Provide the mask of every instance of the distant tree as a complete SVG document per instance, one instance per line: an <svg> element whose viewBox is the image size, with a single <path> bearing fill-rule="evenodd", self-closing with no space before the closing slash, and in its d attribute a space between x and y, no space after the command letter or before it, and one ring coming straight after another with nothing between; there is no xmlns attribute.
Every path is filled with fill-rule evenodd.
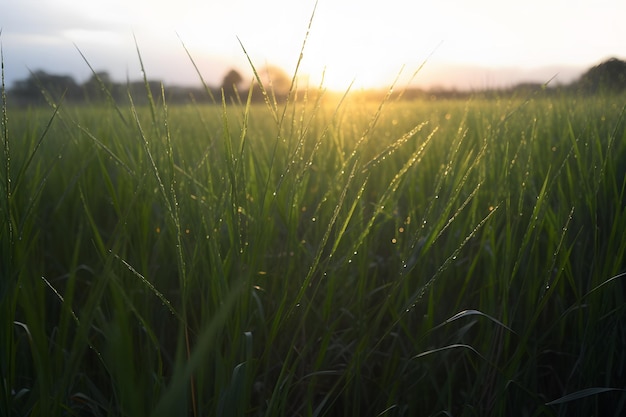
<svg viewBox="0 0 626 417"><path fill-rule="evenodd" d="M584 91L590 93L620 92L626 90L626 62L620 60L616 58L612 58L598 65L591 68L581 76L578 82L579 88Z"/></svg>
<svg viewBox="0 0 626 417"><path fill-rule="evenodd" d="M97 101L104 100L106 96L104 89L108 90L111 94L114 83L109 73L105 71L101 71L93 74L82 86L84 92L85 98L89 101Z"/></svg>
<svg viewBox="0 0 626 417"><path fill-rule="evenodd" d="M221 87L224 92L225 98L235 98L238 90L239 92L240 85L243 79L239 72L233 69L232 69L224 76Z"/></svg>
<svg viewBox="0 0 626 417"><path fill-rule="evenodd" d="M261 69L258 73L261 81L268 92L273 92L278 97L287 95L291 87L292 80L282 68L276 66L270 65Z"/></svg>
<svg viewBox="0 0 626 417"><path fill-rule="evenodd" d="M138 81L132 81L126 84L126 93L131 95L134 103L139 104L147 104L149 101L148 91L151 96L155 102L159 102L161 98L161 89L163 85L163 82L159 80L148 80L147 83L142 80Z"/></svg>
<svg viewBox="0 0 626 417"><path fill-rule="evenodd" d="M31 73L27 79L16 81L10 92L19 99L28 102L44 102L44 94L49 95L53 100L58 101L63 95L66 100L76 100L81 98L81 89L72 77L67 75L57 75L49 74L42 70L38 70Z"/></svg>
<svg viewBox="0 0 626 417"><path fill-rule="evenodd" d="M43 98L41 94L40 89L36 82L36 79L31 76L29 78L22 80L15 81L12 88L10 90L11 94L23 101L43 101Z"/></svg>

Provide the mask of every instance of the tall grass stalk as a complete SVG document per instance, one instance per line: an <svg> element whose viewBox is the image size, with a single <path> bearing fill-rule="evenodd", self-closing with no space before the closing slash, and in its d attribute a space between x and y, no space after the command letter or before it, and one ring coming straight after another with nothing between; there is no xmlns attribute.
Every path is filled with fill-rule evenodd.
<svg viewBox="0 0 626 417"><path fill-rule="evenodd" d="M298 89L295 73L287 100L279 102L252 67L265 102L255 104L252 92L229 103L224 93L211 104L169 105L165 89L153 98L137 46L147 96L75 107L46 94L49 108L16 108L2 87L1 323L2 415L220 415L251 416L306 415L621 415L625 409L623 351L626 203L624 96L583 97L570 94L461 101L395 101L391 91L377 103L362 100L358 92L333 93Z"/></svg>

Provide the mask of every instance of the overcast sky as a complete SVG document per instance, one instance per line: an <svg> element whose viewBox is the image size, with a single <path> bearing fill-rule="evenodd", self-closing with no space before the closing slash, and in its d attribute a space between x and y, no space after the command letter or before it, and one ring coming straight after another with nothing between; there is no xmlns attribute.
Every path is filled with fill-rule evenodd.
<svg viewBox="0 0 626 417"><path fill-rule="evenodd" d="M522 81L545 81L558 73L557 81L568 82L582 71L610 57L626 59L626 0L527 0L523 2L502 0L383 0L319 0L304 52L300 74L310 74L310 83L317 83L325 69L327 87L342 89L354 79L357 87L384 86L391 83L400 69L409 78L425 59L426 66L415 78L415 84L478 88L508 85ZM162 80L168 84L193 85L199 81L182 45L183 41L209 83L218 85L227 71L232 67L250 77L250 66L238 40L243 44L255 66L278 65L290 73L294 70L315 4L315 0L106 0L0 0L0 23L6 82L9 86L17 79L27 78L29 70L43 69L51 73L73 75L80 83L88 78L90 71L78 52L78 47L96 70L106 70L118 81L140 78L135 37L149 78Z"/></svg>

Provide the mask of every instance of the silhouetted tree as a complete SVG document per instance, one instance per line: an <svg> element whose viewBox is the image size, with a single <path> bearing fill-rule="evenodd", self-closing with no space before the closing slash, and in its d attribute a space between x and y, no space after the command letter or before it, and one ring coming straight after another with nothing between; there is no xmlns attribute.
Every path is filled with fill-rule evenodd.
<svg viewBox="0 0 626 417"><path fill-rule="evenodd" d="M626 90L626 62L620 60L616 58L612 58L598 65L591 68L582 75L578 83L579 88L584 92L595 93L620 92Z"/></svg>
<svg viewBox="0 0 626 417"><path fill-rule="evenodd" d="M161 89L163 84L162 81L156 80L149 81L148 80L147 84L143 81L133 81L128 83L126 87L127 91L132 97L134 103L139 104L144 104L148 103L148 95L147 90L149 90L155 102L159 102L161 99Z"/></svg>
<svg viewBox="0 0 626 417"><path fill-rule="evenodd" d="M222 85L221 87L223 91L226 98L232 98L232 99L236 98L237 91L239 91L240 84L243 80L242 76L236 70L232 69L227 73L223 79Z"/></svg>
<svg viewBox="0 0 626 417"><path fill-rule="evenodd" d="M86 82L82 85L85 97L87 101L97 101L104 100L106 96L104 89L108 90L112 95L112 91L114 84L108 72L102 71L93 74Z"/></svg>
<svg viewBox="0 0 626 417"><path fill-rule="evenodd" d="M55 101L59 101L61 96L65 95L65 99L69 101L80 99L80 88L73 78L67 75L57 75L49 74L42 70L38 70L31 73L27 79L23 80L19 80L15 82L12 92L18 99L30 102L44 102L44 93L49 95Z"/></svg>
<svg viewBox="0 0 626 417"><path fill-rule="evenodd" d="M276 66L269 65L261 69L258 73L260 79L268 93L273 92L277 98L284 97L287 95L291 87L291 79L284 70Z"/></svg>

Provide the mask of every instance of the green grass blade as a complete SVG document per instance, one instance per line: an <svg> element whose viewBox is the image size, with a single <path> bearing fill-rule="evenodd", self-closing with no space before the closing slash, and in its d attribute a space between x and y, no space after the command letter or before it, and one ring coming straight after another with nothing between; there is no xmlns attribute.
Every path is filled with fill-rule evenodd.
<svg viewBox="0 0 626 417"><path fill-rule="evenodd" d="M614 388L609 388L596 387L585 389L569 394L547 403L544 405L554 405L561 404L585 398L607 392L616 391L626 391L626 390L622 389Z"/></svg>

